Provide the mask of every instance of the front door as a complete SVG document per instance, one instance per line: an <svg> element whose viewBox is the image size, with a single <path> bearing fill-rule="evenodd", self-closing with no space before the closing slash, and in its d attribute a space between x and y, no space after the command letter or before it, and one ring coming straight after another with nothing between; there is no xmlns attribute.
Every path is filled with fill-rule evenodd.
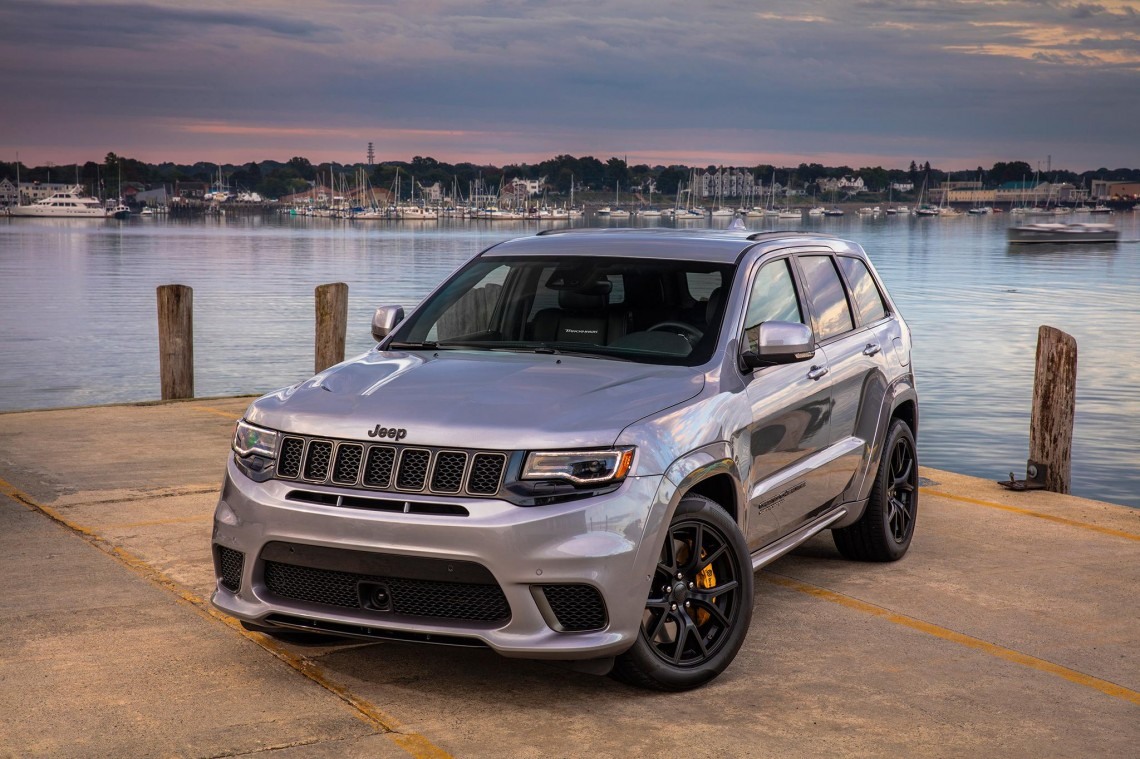
<svg viewBox="0 0 1140 759"><path fill-rule="evenodd" d="M748 540L753 551L787 532L792 515L804 510L803 504L827 499L828 482L810 465L812 458L827 446L830 436L830 386L825 357L817 351L816 358L803 362L754 369L746 378L746 393L752 409L752 420L748 436L751 458L748 494L750 511ZM757 325L767 321L807 323L796 289L789 258L767 262L756 274L751 287L745 321L744 339L754 345Z"/></svg>

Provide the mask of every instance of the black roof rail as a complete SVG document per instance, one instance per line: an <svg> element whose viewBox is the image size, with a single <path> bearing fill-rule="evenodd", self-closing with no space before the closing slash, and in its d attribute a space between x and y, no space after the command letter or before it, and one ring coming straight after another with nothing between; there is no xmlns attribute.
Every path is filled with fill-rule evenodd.
<svg viewBox="0 0 1140 759"><path fill-rule="evenodd" d="M565 227L557 228L543 229L536 233L536 236L544 236L574 233L611 233L634 232L644 232L648 228L622 227L611 228L605 227Z"/></svg>
<svg viewBox="0 0 1140 759"><path fill-rule="evenodd" d="M830 239L839 239L834 235L802 230L769 230L750 234L746 239L750 241L754 241L766 239L793 236L816 237Z"/></svg>

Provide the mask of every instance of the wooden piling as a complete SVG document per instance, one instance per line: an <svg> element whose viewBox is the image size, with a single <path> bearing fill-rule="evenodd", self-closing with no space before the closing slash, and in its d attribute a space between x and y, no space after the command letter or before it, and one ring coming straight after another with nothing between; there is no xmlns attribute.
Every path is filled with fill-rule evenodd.
<svg viewBox="0 0 1140 759"><path fill-rule="evenodd" d="M315 372L319 372L344 360L347 322L348 294L348 285L344 283L332 283L315 287L316 328L315 333Z"/></svg>
<svg viewBox="0 0 1140 759"><path fill-rule="evenodd" d="M1071 335L1055 328L1042 325L1039 330L1037 348L1029 447L1029 461L1045 465L1044 489L1065 494L1070 493L1071 471L1071 449L1074 419L1077 364L1077 342Z"/></svg>
<svg viewBox="0 0 1140 759"><path fill-rule="evenodd" d="M157 306L159 339L161 396L163 400L194 398L193 352L193 330L192 326L193 294L192 288L184 285L171 284L157 287Z"/></svg>

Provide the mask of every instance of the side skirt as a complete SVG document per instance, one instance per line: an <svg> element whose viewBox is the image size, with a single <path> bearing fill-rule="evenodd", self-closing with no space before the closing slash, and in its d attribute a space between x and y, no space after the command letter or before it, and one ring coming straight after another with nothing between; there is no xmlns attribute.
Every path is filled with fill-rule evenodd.
<svg viewBox="0 0 1140 759"><path fill-rule="evenodd" d="M751 554L752 567L754 571L774 561L825 529L843 517L847 514L847 505L840 505L828 511L791 533Z"/></svg>

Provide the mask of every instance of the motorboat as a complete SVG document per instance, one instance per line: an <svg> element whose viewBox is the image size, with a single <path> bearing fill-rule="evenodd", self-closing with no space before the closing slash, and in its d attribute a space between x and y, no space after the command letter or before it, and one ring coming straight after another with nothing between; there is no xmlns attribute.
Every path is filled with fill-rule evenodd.
<svg viewBox="0 0 1140 759"><path fill-rule="evenodd" d="M7 210L8 215L14 217L58 218L126 218L130 212L129 208L121 203L109 201L105 204L96 198L82 195L80 189L77 185L69 191L58 193L28 205L11 206Z"/></svg>
<svg viewBox="0 0 1140 759"><path fill-rule="evenodd" d="M1010 244L1073 243L1117 243L1120 233L1113 225L1105 223L1075 223L1044 222L1009 227L1008 237Z"/></svg>

